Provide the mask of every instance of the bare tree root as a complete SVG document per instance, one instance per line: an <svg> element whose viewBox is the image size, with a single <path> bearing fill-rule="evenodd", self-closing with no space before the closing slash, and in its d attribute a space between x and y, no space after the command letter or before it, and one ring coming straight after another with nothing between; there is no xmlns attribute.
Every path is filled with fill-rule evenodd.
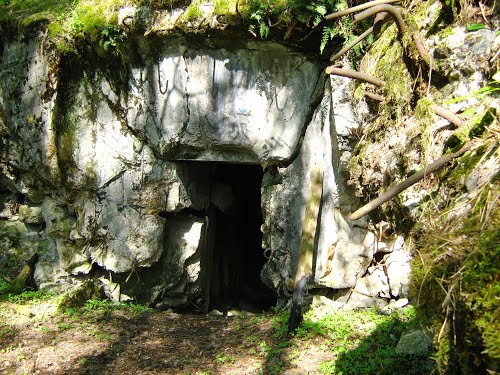
<svg viewBox="0 0 500 375"><path fill-rule="evenodd" d="M355 15L353 21L358 22L376 14L382 12L387 12L391 14L395 21L397 25L401 42L403 42L404 37L408 33L408 29L405 22L400 9L388 4L380 4L371 7L364 11ZM428 66L430 65L430 58L429 54L418 37L418 33L412 31L411 35L415 48L418 54L424 63Z"/></svg>
<svg viewBox="0 0 500 375"><path fill-rule="evenodd" d="M382 87L386 85L386 82L369 75L363 73L348 69L344 69L333 66L330 66L325 69L326 74L330 74L342 76L356 79L365 82L372 84L379 87Z"/></svg>
<svg viewBox="0 0 500 375"><path fill-rule="evenodd" d="M338 53L331 57L330 61L334 61L338 59L359 43L369 36L373 32L375 35L379 33L382 25L389 20L390 14L386 12L382 12L377 14L374 21L374 25L368 29L357 38L350 43L339 51Z"/></svg>
<svg viewBox="0 0 500 375"><path fill-rule="evenodd" d="M374 31L374 27L372 26L357 38L350 43L339 51L339 52L330 58L331 63L332 62L336 60L342 56L346 53L356 45L362 41L367 37Z"/></svg>
<svg viewBox="0 0 500 375"><path fill-rule="evenodd" d="M325 20L330 21L340 17L354 13L380 4L384 4L397 2L400 0L377 0L369 2L350 8L337 12L325 16Z"/></svg>
<svg viewBox="0 0 500 375"><path fill-rule="evenodd" d="M365 95L365 97L376 101L381 102L385 101L385 97L369 92L366 92Z"/></svg>
<svg viewBox="0 0 500 375"><path fill-rule="evenodd" d="M431 108L435 114L447 120L451 123L455 125L456 127L460 127L462 125L462 121L457 115L450 111L437 105L433 104Z"/></svg>
<svg viewBox="0 0 500 375"><path fill-rule="evenodd" d="M451 160L461 155L470 150L474 143L474 141L469 141L458 151L452 154L444 155L432 163L384 193L377 198L365 205L351 214L349 218L353 221L362 217L397 195L403 191L416 183L428 175L434 172L444 166Z"/></svg>

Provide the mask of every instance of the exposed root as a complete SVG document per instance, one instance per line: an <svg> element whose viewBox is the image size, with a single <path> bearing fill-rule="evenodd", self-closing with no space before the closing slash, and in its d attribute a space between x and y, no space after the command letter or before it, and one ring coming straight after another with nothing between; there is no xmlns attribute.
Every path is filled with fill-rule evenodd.
<svg viewBox="0 0 500 375"><path fill-rule="evenodd" d="M328 66L325 71L327 74L331 74L336 75L352 78L365 82L372 84L379 87L382 87L386 85L386 82L366 74L352 70L348 69L344 69L333 66Z"/></svg>

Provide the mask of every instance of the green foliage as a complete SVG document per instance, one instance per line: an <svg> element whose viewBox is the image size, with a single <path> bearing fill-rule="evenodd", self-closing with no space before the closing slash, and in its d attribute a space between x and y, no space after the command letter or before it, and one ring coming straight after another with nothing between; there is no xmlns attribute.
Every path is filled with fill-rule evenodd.
<svg viewBox="0 0 500 375"><path fill-rule="evenodd" d="M333 0L321 0L312 2L300 0L267 0L263 1L257 0L250 0L247 2L250 19L256 21L261 38L266 38L269 34L271 25L276 26L293 27L293 23L299 23L309 28L315 28L322 23L325 15L334 10L337 1ZM326 36L323 38L333 37L331 29L325 29Z"/></svg>
<svg viewBox="0 0 500 375"><path fill-rule="evenodd" d="M120 45L124 40L124 36L123 32L113 25L107 25L100 33L99 43L105 51L110 52L114 54L118 54L118 49Z"/></svg>
<svg viewBox="0 0 500 375"><path fill-rule="evenodd" d="M9 284L1 275L0 277L0 295L1 295L9 288Z"/></svg>
<svg viewBox="0 0 500 375"><path fill-rule="evenodd" d="M9 302L20 304L36 304L59 296L55 293L42 290L28 290L18 294L14 295L10 294L8 297Z"/></svg>
<svg viewBox="0 0 500 375"><path fill-rule="evenodd" d="M193 0L186 10L184 14L184 19L187 21L193 21L197 19L202 16L202 13L200 7L200 1L198 0Z"/></svg>
<svg viewBox="0 0 500 375"><path fill-rule="evenodd" d="M323 52L328 42L332 40L334 37L338 35L338 29L334 26L329 25L324 27L320 46L320 53L324 53Z"/></svg>
<svg viewBox="0 0 500 375"><path fill-rule="evenodd" d="M500 91L500 71L494 74L491 79L489 83L484 87L470 94L460 96L445 102L446 104L450 104L460 102L472 98L483 99L486 95L491 95L499 91Z"/></svg>
<svg viewBox="0 0 500 375"><path fill-rule="evenodd" d="M441 229L438 234L432 227L417 236L419 256L415 258L412 267L412 290L418 301L418 307L422 314L435 319L438 351L436 357L441 373L458 368L464 373L471 373L481 370L488 357L500 361L500 339L498 334L500 327L498 316L500 309L500 301L498 297L500 290L500 231L500 210L494 207L494 199L500 196L498 188L494 189L484 189L481 195L475 200L472 212L464 220L450 222L445 213L434 224ZM478 164L481 157L472 159Z"/></svg>
<svg viewBox="0 0 500 375"><path fill-rule="evenodd" d="M356 311L344 311L340 310L323 316L317 317L314 309L305 314L303 323L294 336L298 339L315 341L316 337L320 336L325 339L334 359L323 362L318 368L319 372L325 374L392 374L396 373L415 374L428 374L430 370L427 366L422 366L422 357L410 357L395 353L395 347L402 332L417 327L419 323L414 309L410 307L403 310L398 310L390 314L384 314L374 309L368 309Z"/></svg>
<svg viewBox="0 0 500 375"><path fill-rule="evenodd" d="M222 352L219 353L218 352L214 361L215 363L222 364L227 363L234 364L235 360L235 359L234 355L229 354Z"/></svg>
<svg viewBox="0 0 500 375"><path fill-rule="evenodd" d="M88 300L85 304L83 308L83 312L90 312L95 311L103 313L110 313L114 311L127 311L131 312L135 316L142 316L149 313L153 310L147 306L131 303L115 302L108 300Z"/></svg>
<svg viewBox="0 0 500 375"><path fill-rule="evenodd" d="M486 27L485 24L481 23L474 23L472 24L467 24L466 27L468 31L475 31L483 29Z"/></svg>
<svg viewBox="0 0 500 375"><path fill-rule="evenodd" d="M236 8L236 0L215 0L214 5L214 14L219 15L226 15L235 12Z"/></svg>
<svg viewBox="0 0 500 375"><path fill-rule="evenodd" d="M7 2L0 3L0 19L18 19L25 28L42 21L48 24L48 33L50 40L58 50L64 53L74 52L79 40L84 38L93 43L99 44L108 52L115 53L119 44L123 41L123 35L117 28L117 10L126 4L126 0L107 0L103 1L91 0L77 0L69 1L45 0L41 1L29 0L12 0Z"/></svg>

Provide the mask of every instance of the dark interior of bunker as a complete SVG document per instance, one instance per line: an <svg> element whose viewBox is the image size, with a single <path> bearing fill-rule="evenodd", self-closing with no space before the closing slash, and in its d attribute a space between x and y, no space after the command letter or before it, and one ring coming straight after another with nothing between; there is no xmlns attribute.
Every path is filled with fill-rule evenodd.
<svg viewBox="0 0 500 375"><path fill-rule="evenodd" d="M261 208L261 188L263 171L260 165L201 162L185 162L188 177L196 181L192 185L198 185L197 190L209 190L210 199L204 214L208 219L207 234L200 266L204 275L202 285L204 297L205 309L210 311L216 309L223 312L234 309L256 312L267 311L276 304L276 295L261 281L260 272L267 259L263 256L261 226L263 222Z"/></svg>

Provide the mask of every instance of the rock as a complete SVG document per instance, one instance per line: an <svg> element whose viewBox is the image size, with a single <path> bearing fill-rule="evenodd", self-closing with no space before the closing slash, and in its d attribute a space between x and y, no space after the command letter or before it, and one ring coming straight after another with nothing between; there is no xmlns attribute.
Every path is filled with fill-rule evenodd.
<svg viewBox="0 0 500 375"><path fill-rule="evenodd" d="M393 297L404 297L408 295L411 270L410 259L409 255L404 251L398 251L390 254L386 259L386 270L388 281L389 279L390 292Z"/></svg>
<svg viewBox="0 0 500 375"><path fill-rule="evenodd" d="M82 307L87 301L92 299L94 300L101 299L104 295L100 285L92 280L88 280L75 287L71 290L67 291L59 303L58 308L59 311L64 312L66 309Z"/></svg>
<svg viewBox="0 0 500 375"><path fill-rule="evenodd" d="M403 334L399 340L395 350L399 354L422 356L428 354L432 346L432 338L422 330L416 330Z"/></svg>
<svg viewBox="0 0 500 375"><path fill-rule="evenodd" d="M142 215L136 210L130 207L122 208L111 202L106 202L109 203L102 208L106 210L99 219L98 224L107 227L109 233L105 238L105 244L100 244L89 247L89 252L93 260L106 269L116 272L124 272L135 269L139 267L148 267L157 262L163 251L163 235L165 223L165 219L159 216L147 215Z"/></svg>
<svg viewBox="0 0 500 375"><path fill-rule="evenodd" d="M358 279L356 285L354 289L358 293L373 297L377 297L390 298L390 292L388 280L383 268L379 266L369 274L363 277Z"/></svg>
<svg viewBox="0 0 500 375"><path fill-rule="evenodd" d="M188 272L189 278L187 281L193 283L198 279L200 270L199 261L200 263L200 246L202 239L203 229L205 224L203 220L193 217L181 217L170 219L167 223L166 233L165 256L164 270L167 283L177 283L185 272ZM185 263L189 259L191 261L189 265Z"/></svg>
<svg viewBox="0 0 500 375"><path fill-rule="evenodd" d="M370 231L368 233L367 231L365 238L363 242L363 245L367 250L370 249L373 255L376 253L377 249L377 239L374 233Z"/></svg>
<svg viewBox="0 0 500 375"><path fill-rule="evenodd" d="M406 298L402 298L398 300L392 299L391 299L388 304L383 310L385 313L390 314L392 311L403 308L409 304L409 300Z"/></svg>
<svg viewBox="0 0 500 375"><path fill-rule="evenodd" d="M109 278L104 277L100 277L99 280L101 284L105 294L107 298L115 302L123 302L132 300L132 298L125 294L121 293L121 288L120 284L114 282Z"/></svg>
<svg viewBox="0 0 500 375"><path fill-rule="evenodd" d="M409 300L406 298L402 298L398 300L391 300L389 304L392 307L396 309L398 309L406 306L409 304Z"/></svg>
<svg viewBox="0 0 500 375"><path fill-rule="evenodd" d="M405 242L405 238L402 236L397 236L393 243L391 247L391 252L395 252L402 251L404 250Z"/></svg>
<svg viewBox="0 0 500 375"><path fill-rule="evenodd" d="M314 295L313 298L312 304L316 310L318 310L320 315L322 314L326 314L328 313L339 309L342 308L343 304L342 302L335 301L325 296Z"/></svg>
<svg viewBox="0 0 500 375"><path fill-rule="evenodd" d="M222 316L224 315L223 312L220 311L216 309L212 310L209 313L209 315L214 316Z"/></svg>
<svg viewBox="0 0 500 375"><path fill-rule="evenodd" d="M56 244L59 257L59 263L61 268L66 272L72 275L85 274L89 273L92 267L92 264L87 253L82 253L81 247L75 244L74 242L66 240L57 240Z"/></svg>
<svg viewBox="0 0 500 375"><path fill-rule="evenodd" d="M2 214L0 224L0 257L19 259L35 251L40 253L34 276L41 287L64 288L94 267L108 297L116 301L132 298L167 308L199 301L204 291L202 285L204 237L209 207L228 213L235 209L237 194L225 181L207 187L211 169L192 161L261 164L265 170L261 188L263 247L277 254L262 267L261 278L285 301L284 282L293 277L298 259L305 204L310 197L309 182L311 171L321 165L324 179L313 282L334 289L353 287L372 261L376 237L367 232L367 218L352 223L346 216L357 203L345 184L344 171L352 148L351 133L359 129L359 117L367 114L366 104L353 105L349 92L351 79L336 77L325 80L321 62L314 62L309 55L274 42L253 41L235 34L230 39L216 35L194 42L190 36L176 35L131 38L130 55L124 52L122 69L111 72L101 59L90 58L77 67L60 64L56 53L39 47L43 37L4 38L0 70L10 77L0 82L0 132L2 161L14 170L0 170ZM151 19L144 8L130 6L118 11L118 25L139 23L149 30L174 22L176 15ZM367 279L386 289L378 270ZM19 222L15 218L17 202L28 202L19 207Z"/></svg>
<svg viewBox="0 0 500 375"><path fill-rule="evenodd" d="M496 36L495 31L487 29L478 30L473 33L468 32L464 27L460 26L453 28L452 32L444 38L440 39L435 49L434 55L445 68L452 78L457 78L461 76L470 76L479 70L488 71L488 61Z"/></svg>
<svg viewBox="0 0 500 375"><path fill-rule="evenodd" d="M364 273L372 259L372 250L362 245L366 230L359 228L349 228L342 219L336 235L340 237L335 249L335 252L331 264L332 272L320 281L325 285L334 289L341 289L356 286L357 277Z"/></svg>
<svg viewBox="0 0 500 375"><path fill-rule="evenodd" d="M387 305L387 301L381 298L367 295L359 293L354 290L345 306L349 308L364 308L376 306L376 307L383 308Z"/></svg>
<svg viewBox="0 0 500 375"><path fill-rule="evenodd" d="M19 205L19 220L28 224L40 224L44 223L44 221L42 213L42 207L38 206Z"/></svg>

